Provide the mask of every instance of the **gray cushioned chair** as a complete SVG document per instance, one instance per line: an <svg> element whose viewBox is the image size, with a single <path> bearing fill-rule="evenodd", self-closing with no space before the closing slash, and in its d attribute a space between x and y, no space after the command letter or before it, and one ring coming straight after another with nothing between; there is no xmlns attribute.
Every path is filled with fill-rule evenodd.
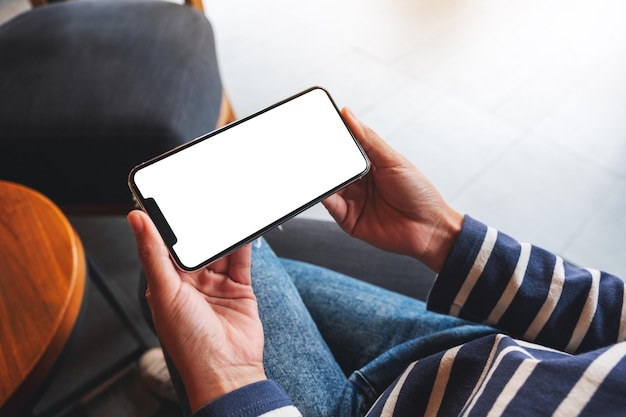
<svg viewBox="0 0 626 417"><path fill-rule="evenodd" d="M48 4L25 12L0 26L0 178L22 183L45 194L69 214L83 211L126 212L132 202L126 183L128 172L136 164L210 131L234 118L223 91L217 61L212 27L202 12L192 7L162 1L138 0L81 0Z"/></svg>

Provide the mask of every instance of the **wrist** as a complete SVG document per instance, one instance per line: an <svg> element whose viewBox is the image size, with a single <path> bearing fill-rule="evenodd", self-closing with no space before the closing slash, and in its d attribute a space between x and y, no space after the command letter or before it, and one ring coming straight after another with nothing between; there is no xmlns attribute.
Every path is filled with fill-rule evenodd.
<svg viewBox="0 0 626 417"><path fill-rule="evenodd" d="M460 233L464 222L464 216L452 208L446 205L441 214L436 224L433 226L431 235L428 243L418 258L424 264L437 273L440 272Z"/></svg>

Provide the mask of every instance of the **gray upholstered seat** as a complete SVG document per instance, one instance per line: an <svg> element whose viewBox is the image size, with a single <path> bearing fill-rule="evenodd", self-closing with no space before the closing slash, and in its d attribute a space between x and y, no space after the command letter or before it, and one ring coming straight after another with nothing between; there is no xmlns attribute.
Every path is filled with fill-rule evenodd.
<svg viewBox="0 0 626 417"><path fill-rule="evenodd" d="M160 1L139 1L81 0L45 5L26 12L0 26L0 178L18 182L42 192L62 207L69 205L123 205L132 202L126 183L128 172L136 164L216 128L223 96L211 24L201 12L191 7Z"/></svg>

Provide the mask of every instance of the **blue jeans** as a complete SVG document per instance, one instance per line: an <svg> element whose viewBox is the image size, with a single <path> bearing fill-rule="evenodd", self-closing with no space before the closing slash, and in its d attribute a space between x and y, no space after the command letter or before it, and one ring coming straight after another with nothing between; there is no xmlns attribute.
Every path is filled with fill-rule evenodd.
<svg viewBox="0 0 626 417"><path fill-rule="evenodd" d="M378 397L405 369L411 362L437 352L495 332L492 328L427 311L424 302L397 294L329 270L300 262L277 258L263 239L253 243L253 287L259 303L259 311L265 334L265 349L264 364L268 377L278 382L305 416L363 416Z"/></svg>
<svg viewBox="0 0 626 417"><path fill-rule="evenodd" d="M262 238L253 243L252 260L252 284L258 300L260 318L263 323L265 338L264 364L267 376L279 384L305 417L363 416L379 396L405 369L411 362L424 357L495 332L492 328L427 311L424 302L395 293L323 268L300 262L278 258Z"/></svg>

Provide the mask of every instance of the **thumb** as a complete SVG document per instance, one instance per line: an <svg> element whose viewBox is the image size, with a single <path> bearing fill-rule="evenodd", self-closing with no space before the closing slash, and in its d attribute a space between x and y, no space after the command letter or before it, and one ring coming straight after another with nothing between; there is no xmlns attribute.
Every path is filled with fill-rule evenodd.
<svg viewBox="0 0 626 417"><path fill-rule="evenodd" d="M153 223L146 213L139 210L133 210L128 214L127 219L133 231L137 246L138 255L143 267L148 282L148 286L152 298L156 297L161 301L166 302L176 291L179 285L179 275L170 258L167 248Z"/></svg>
<svg viewBox="0 0 626 417"><path fill-rule="evenodd" d="M344 107L341 112L344 119L370 159L374 167L379 168L383 168L391 166L395 166L399 163L405 163L405 158L396 151L373 130L364 123L359 120L349 108Z"/></svg>

